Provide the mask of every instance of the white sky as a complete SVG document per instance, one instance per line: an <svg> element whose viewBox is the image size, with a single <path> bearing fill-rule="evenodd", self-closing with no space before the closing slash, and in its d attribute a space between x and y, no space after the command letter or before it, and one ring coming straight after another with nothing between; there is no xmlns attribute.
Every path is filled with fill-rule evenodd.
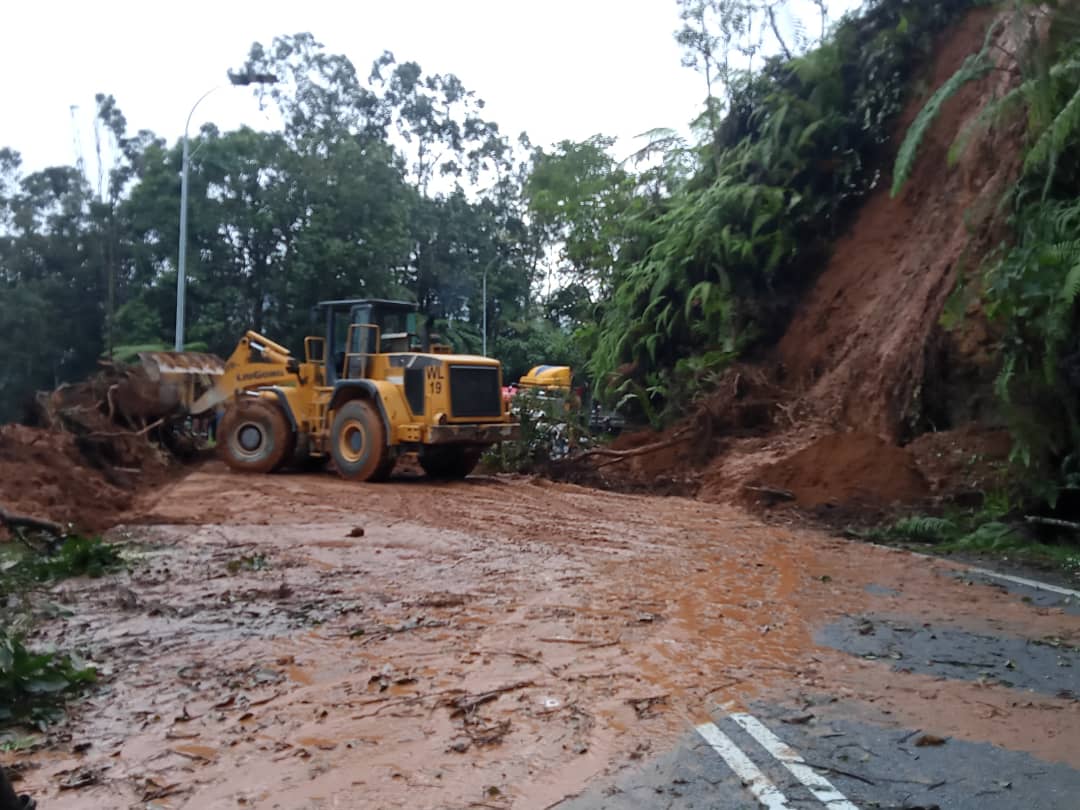
<svg viewBox="0 0 1080 810"><path fill-rule="evenodd" d="M363 0L348 2L260 0L191 0L182 4L123 0L10 0L0 35L0 110L0 147L9 146L22 153L25 171L75 162L74 130L70 106L79 104L78 127L88 170L92 171L94 93L113 93L132 133L147 128L173 142L180 135L190 107L205 90L225 81L226 69L241 66L253 41L269 44L274 35L311 31L331 52L347 54L365 79L372 61L387 48L401 61L414 59L428 72L453 72L487 104L486 113L511 138L525 129L534 143L545 145L564 139L580 140L599 132L620 137L618 156L633 152L632 136L657 126L685 129L705 96L703 79L680 63L680 52L672 37L679 24L675 0ZM268 114L260 111L247 88L218 90L200 105L192 121L192 132L208 120L227 130L244 123L259 129L275 126Z"/></svg>
<svg viewBox="0 0 1080 810"><path fill-rule="evenodd" d="M228 0L164 3L151 0L8 0L0 33L0 147L9 146L22 153L26 172L75 161L75 128L70 107L78 104L78 133L89 174L95 172L93 117L95 92L112 93L128 121L129 133L148 128L173 143L181 134L188 111L202 92L226 81L225 70L241 66L253 41L269 45L274 36L309 31L333 53L345 53L365 79L372 61L386 48L400 61L415 60L428 72L454 73L487 104L486 113L510 138L525 130L535 144L547 145L563 139L580 140L597 133L618 136L617 158L635 151L634 135L661 126L687 131L706 94L703 78L683 66L672 34L679 26L676 0L353 0ZM226 88L201 103L192 120L192 133L208 120L227 130L244 123L255 128L277 127L269 113L260 111L248 88ZM832 18L859 0L831 0ZM813 9L806 0L793 0L793 5Z"/></svg>

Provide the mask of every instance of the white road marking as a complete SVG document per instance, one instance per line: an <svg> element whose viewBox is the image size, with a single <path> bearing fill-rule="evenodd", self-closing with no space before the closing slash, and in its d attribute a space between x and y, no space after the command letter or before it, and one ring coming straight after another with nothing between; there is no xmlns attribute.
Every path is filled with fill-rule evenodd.
<svg viewBox="0 0 1080 810"><path fill-rule="evenodd" d="M998 573L987 569L977 568L969 568L968 571L974 573L1015 583L1036 589L1048 591L1062 595L1080 599L1080 591L1073 590L1066 588L1042 582L1012 575Z"/></svg>
<svg viewBox="0 0 1080 810"><path fill-rule="evenodd" d="M823 776L814 771L796 751L785 743L754 716L744 713L732 713L731 718L774 757L783 764L792 775L810 789L814 796L831 810L859 810Z"/></svg>
<svg viewBox="0 0 1080 810"><path fill-rule="evenodd" d="M1075 598L1080 599L1080 591L1070 589L1031 579L1000 573L987 569L975 567L967 567L962 570L968 573L974 573L1013 582L1033 588L1048 591ZM903 551L910 555L934 561L944 561L941 556L932 555L877 543L867 543L871 546L892 551Z"/></svg>
<svg viewBox="0 0 1080 810"><path fill-rule="evenodd" d="M696 727L697 731L725 761L730 768L744 783L762 806L768 810L792 810L785 796L747 756L736 744L713 723L706 723Z"/></svg>

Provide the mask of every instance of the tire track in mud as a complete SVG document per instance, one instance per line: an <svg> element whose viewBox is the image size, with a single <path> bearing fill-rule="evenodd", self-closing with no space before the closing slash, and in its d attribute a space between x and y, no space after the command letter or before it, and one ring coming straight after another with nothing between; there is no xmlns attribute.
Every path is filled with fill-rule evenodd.
<svg viewBox="0 0 1080 810"><path fill-rule="evenodd" d="M1080 727L1075 701L1049 695L1026 701L1016 688L891 672L892 662L863 659L814 641L819 629L873 613L1017 638L1080 640L1080 617L1027 604L997 589L956 581L950 564L807 532L765 526L737 509L680 499L624 495L523 478L476 478L450 485L404 479L383 485L358 485L327 476L240 476L212 464L146 500L129 531L136 544L131 574L61 588L76 616L47 630L49 640L86 651L112 669L104 687L86 701L69 727L36 753L24 787L49 798L49 807L132 806L162 790L161 807L501 807L544 808L665 750L719 705L830 695L884 723L903 723L1030 753L1078 767ZM56 791L57 782L87 770L99 781L78 791Z"/></svg>

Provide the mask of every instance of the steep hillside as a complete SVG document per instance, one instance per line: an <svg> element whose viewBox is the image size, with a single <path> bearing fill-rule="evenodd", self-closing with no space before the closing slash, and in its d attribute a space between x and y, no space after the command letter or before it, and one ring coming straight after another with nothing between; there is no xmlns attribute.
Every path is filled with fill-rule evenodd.
<svg viewBox="0 0 1080 810"><path fill-rule="evenodd" d="M979 114L991 93L999 95L1014 75L1006 72L969 85L948 100L927 138L911 179L897 198L892 198L884 181L861 209L848 233L839 240L827 266L804 299L776 352L789 383L816 414L837 428L864 431L896 441L909 436L918 420L927 353L945 302L963 269L973 269L987 249L996 202L1019 170L1018 132L1000 131L972 146L955 166L950 167L947 154L957 135ZM979 50L995 12L977 8L945 35L926 79L929 92L912 99L897 127L898 142L931 93L957 71L967 56Z"/></svg>
<svg viewBox="0 0 1080 810"><path fill-rule="evenodd" d="M967 424L975 409L952 407L952 418L933 424L943 389L962 380L987 389L995 371L985 319L976 309L959 329L947 334L939 325L946 302L964 273L973 276L982 258L1001 234L998 200L1019 171L1021 128L1005 126L973 140L957 161L950 163L948 153L958 134L971 124L991 95L1003 93L1019 76L1010 64L967 86L948 101L927 134L911 179L898 197L890 197L887 171L832 249L829 258L800 301L785 334L758 364L731 367L715 393L689 421L665 435L683 439L652 454L644 453L598 470L598 476L612 486L672 485L710 501L792 498L802 506L877 508L970 489L972 480L988 475L953 462L977 452L991 466L1008 454L1008 443L992 425ZM894 149L927 100L981 46L996 15L992 9L974 9L939 36L934 55L895 126ZM923 435L915 453L902 446L929 428L962 428ZM631 449L649 440L640 435L624 438L618 446ZM1009 32L1002 26L996 44L1004 44Z"/></svg>

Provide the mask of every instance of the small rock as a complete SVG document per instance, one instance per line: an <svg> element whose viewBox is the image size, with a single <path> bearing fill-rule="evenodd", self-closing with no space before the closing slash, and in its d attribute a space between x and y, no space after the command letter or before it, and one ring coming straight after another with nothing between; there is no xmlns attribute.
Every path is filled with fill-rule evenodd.
<svg viewBox="0 0 1080 810"><path fill-rule="evenodd" d="M917 747L938 746L945 744L947 740L944 738L930 734L923 734L914 741L914 745Z"/></svg>

